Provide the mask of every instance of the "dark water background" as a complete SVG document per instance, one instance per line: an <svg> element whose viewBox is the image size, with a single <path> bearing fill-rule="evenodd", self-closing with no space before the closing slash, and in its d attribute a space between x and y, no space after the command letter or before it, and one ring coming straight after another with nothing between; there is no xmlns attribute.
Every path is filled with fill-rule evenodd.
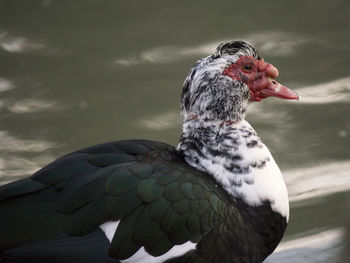
<svg viewBox="0 0 350 263"><path fill-rule="evenodd" d="M298 91L301 96L300 102L288 102L271 99L251 105L247 119L270 149L283 172L290 193L291 205L290 223L281 249L287 250L286 257L270 262L289 262L288 258L302 255L302 262L332 262L341 244L341 237L350 212L350 133L350 2L338 0L328 1L309 0L265 1L152 1L82 0L78 1L56 0L0 0L0 184L29 175L55 158L79 148L103 142L129 138L155 139L176 145L181 131L181 118L179 114L179 99L184 78L196 60L213 52L218 43L228 40L243 39L255 45L265 59L280 70L279 82ZM319 258L308 256L317 254Z"/></svg>

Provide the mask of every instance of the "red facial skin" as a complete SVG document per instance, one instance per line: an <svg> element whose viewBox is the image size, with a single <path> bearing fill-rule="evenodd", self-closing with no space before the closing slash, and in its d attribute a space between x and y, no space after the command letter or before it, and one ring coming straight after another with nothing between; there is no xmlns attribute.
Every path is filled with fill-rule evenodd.
<svg viewBox="0 0 350 263"><path fill-rule="evenodd" d="M225 68L222 74L244 83L248 85L250 94L250 101L260 101L267 97L272 96L284 99L298 99L298 95L296 93L277 82L275 79L278 75L278 70L272 65L263 61L264 60L258 60L250 56L242 56L234 63Z"/></svg>

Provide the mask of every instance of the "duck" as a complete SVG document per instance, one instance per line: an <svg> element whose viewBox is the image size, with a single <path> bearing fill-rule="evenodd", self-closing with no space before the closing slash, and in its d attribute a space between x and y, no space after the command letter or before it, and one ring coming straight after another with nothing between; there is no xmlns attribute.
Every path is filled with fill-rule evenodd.
<svg viewBox="0 0 350 263"><path fill-rule="evenodd" d="M288 100L298 100L298 94L277 82L278 71L272 64L265 62L253 46L243 41L231 41L219 45L213 53L195 63L184 81L181 99L181 110L183 117L183 129L177 147L162 142L147 140L123 140L96 145L70 153L52 162L29 177L0 186L0 262L91 262L178 263L182 262L203 263L261 262L273 252L283 237L289 218L289 205L287 189L280 170L269 150L245 118L249 104L273 97Z"/></svg>

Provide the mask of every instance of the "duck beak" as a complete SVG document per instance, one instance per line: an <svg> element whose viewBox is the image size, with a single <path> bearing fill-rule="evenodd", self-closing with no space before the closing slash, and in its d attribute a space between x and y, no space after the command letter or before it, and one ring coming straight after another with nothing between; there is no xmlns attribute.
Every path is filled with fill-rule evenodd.
<svg viewBox="0 0 350 263"><path fill-rule="evenodd" d="M291 90L277 82L276 80L272 78L268 78L268 86L260 90L260 97L262 98L271 97L275 97L283 99L292 100L299 100L299 97L297 93Z"/></svg>

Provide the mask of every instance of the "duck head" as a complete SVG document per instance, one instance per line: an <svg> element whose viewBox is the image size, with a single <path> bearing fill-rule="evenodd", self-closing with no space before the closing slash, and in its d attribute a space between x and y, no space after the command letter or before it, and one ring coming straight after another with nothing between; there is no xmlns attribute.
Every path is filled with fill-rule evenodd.
<svg viewBox="0 0 350 263"><path fill-rule="evenodd" d="M275 97L283 99L298 99L298 95L294 92L276 81L278 74L278 70L272 65L264 61L257 51L250 45L242 41L234 41L221 44L216 49L215 53L196 62L185 80L181 99L182 105L182 111L185 119L195 118L196 119L228 121L237 122L244 119L247 107L250 101L258 102L268 97Z"/></svg>

